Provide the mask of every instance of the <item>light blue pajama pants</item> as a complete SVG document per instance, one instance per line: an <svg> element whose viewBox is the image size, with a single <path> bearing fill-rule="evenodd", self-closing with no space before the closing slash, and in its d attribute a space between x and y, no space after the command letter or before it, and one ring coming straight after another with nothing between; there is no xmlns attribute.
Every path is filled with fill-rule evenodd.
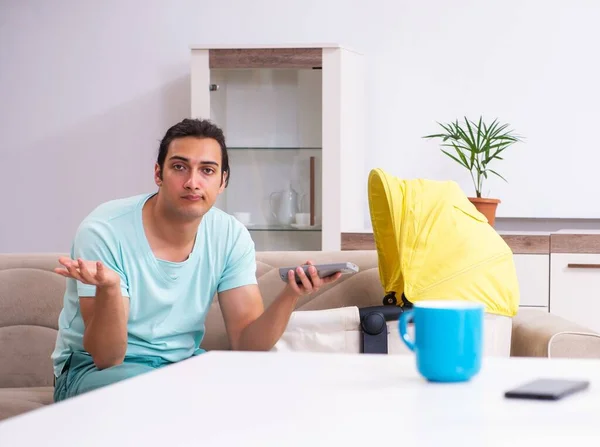
<svg viewBox="0 0 600 447"><path fill-rule="evenodd" d="M172 364L159 357L129 358L126 357L123 363L119 365L100 370L95 365L91 356L84 352L74 352L66 362L62 372L56 380L54 392L54 401L58 402L77 395L133 377L146 373L167 365Z"/></svg>

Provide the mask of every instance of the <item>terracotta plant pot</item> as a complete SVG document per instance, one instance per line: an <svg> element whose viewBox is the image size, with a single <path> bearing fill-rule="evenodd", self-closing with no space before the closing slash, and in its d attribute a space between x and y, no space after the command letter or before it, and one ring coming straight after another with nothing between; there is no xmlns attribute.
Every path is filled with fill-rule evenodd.
<svg viewBox="0 0 600 447"><path fill-rule="evenodd" d="M477 210L483 214L487 219L490 225L494 226L495 222L496 210L498 205L501 201L499 199L487 198L483 198L469 197L469 200L473 203Z"/></svg>

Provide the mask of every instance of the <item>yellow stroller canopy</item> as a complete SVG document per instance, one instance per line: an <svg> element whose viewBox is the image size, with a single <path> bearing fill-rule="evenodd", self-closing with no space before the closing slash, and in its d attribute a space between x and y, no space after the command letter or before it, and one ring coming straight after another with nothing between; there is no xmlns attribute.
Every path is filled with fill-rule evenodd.
<svg viewBox="0 0 600 447"><path fill-rule="evenodd" d="M386 293L395 295L399 305L404 305L402 297L413 303L424 300L463 300L483 303L488 313L512 317L516 314L520 299L518 282L511 249L480 212L473 205L455 182L418 179L412 180L402 180L386 173L380 169L373 169L369 175L368 184L369 206L378 258L380 279Z"/></svg>

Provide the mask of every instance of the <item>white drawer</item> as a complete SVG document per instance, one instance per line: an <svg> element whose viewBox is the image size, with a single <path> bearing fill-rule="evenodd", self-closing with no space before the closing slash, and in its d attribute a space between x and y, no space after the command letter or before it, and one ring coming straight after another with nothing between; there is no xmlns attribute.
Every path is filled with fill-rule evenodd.
<svg viewBox="0 0 600 447"><path fill-rule="evenodd" d="M551 254L551 283L550 312L593 330L600 332L600 254Z"/></svg>
<svg viewBox="0 0 600 447"><path fill-rule="evenodd" d="M520 306L532 306L547 307L549 302L549 276L550 272L549 259L549 255L539 254L514 254L514 260L519 284L520 294Z"/></svg>

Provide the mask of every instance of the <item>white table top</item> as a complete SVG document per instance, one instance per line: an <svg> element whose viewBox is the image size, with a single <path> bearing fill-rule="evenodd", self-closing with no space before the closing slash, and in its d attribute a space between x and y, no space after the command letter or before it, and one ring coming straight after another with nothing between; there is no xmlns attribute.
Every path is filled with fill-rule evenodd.
<svg viewBox="0 0 600 447"><path fill-rule="evenodd" d="M55 446L255 446L392 446L469 446L524 445L531 447L558 440L573 446L600 445L600 360L525 359L486 358L481 374L467 384L429 384L417 374L413 356L288 353L211 352L181 363L4 421L0 425L0 445ZM587 391L553 402L509 400L502 397L505 390L539 377L582 378L592 381Z"/></svg>

